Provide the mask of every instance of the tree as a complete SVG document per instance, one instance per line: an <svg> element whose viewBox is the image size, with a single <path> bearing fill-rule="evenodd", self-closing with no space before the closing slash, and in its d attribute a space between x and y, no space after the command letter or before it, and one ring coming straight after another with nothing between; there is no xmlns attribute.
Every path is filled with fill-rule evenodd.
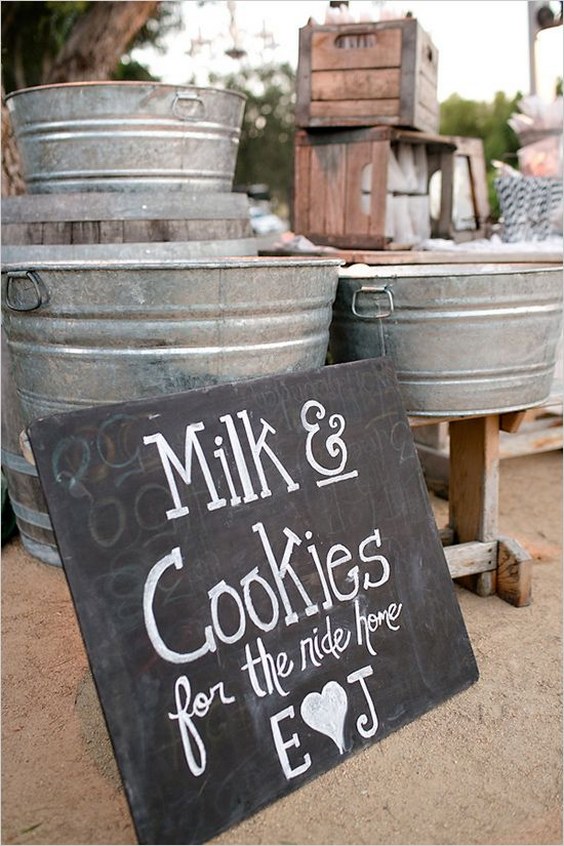
<svg viewBox="0 0 564 846"><path fill-rule="evenodd" d="M243 93L247 97L239 147L235 177L235 184L265 183L269 186L275 208L289 204L292 183L295 89L295 72L288 63L264 65L258 68L244 68L238 73L224 77L210 76L210 83Z"/></svg>
<svg viewBox="0 0 564 846"><path fill-rule="evenodd" d="M178 24L178 13L174 11L176 3L162 3L158 0L123 0L119 2L23 2L11 0L2 4L2 48L3 70L2 97L2 195L22 193L24 188L18 154L11 131L10 120L4 102L4 92L34 85L72 81L104 80L114 78L131 78L132 66L144 79L151 75L140 66L122 61L124 54L142 39L154 41L168 29Z"/></svg>

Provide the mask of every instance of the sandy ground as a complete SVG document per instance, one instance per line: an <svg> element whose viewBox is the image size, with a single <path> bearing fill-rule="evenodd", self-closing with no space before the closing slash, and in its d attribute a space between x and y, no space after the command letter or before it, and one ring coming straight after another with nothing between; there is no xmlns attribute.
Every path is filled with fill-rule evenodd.
<svg viewBox="0 0 564 846"><path fill-rule="evenodd" d="M214 844L562 844L562 595L561 564L562 530L562 452L552 452L502 460L500 492L500 531L519 540L535 558L532 605L517 610L495 597L484 599L456 588L482 677L476 685L328 773L214 839ZM86 659L63 572L36 561L24 551L17 537L2 549L2 844L124 844L137 842ZM446 524L446 502L431 497L439 525Z"/></svg>

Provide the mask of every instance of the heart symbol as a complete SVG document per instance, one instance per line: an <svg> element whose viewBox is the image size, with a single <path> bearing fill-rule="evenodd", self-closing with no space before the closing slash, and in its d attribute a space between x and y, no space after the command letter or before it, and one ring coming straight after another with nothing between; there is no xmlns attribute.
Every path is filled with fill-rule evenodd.
<svg viewBox="0 0 564 846"><path fill-rule="evenodd" d="M300 713L305 723L313 729L328 736L337 746L341 754L344 752L344 725L348 704L346 692L340 684L334 681L329 681L323 688L321 693L311 692L305 697L301 705Z"/></svg>

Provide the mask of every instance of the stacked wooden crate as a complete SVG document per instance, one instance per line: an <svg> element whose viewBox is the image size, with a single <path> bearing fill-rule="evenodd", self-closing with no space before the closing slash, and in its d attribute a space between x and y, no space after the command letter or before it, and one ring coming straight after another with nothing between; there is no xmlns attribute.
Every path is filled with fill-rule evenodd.
<svg viewBox="0 0 564 846"><path fill-rule="evenodd" d="M429 237L452 237L453 187L456 139L438 136L439 110L437 95L438 52L429 37L413 17L376 23L319 25L311 23L300 29L296 116L293 219L293 230L317 243L347 248L382 249L388 247L408 247ZM429 194L432 175L438 172L441 176L438 187L439 207L433 216Z"/></svg>

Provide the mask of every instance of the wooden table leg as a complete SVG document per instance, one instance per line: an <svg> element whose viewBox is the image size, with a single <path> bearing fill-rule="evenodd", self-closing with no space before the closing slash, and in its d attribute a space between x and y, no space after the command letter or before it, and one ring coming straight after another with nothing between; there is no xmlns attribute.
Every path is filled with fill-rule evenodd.
<svg viewBox="0 0 564 846"><path fill-rule="evenodd" d="M449 521L454 543L463 543L473 541L498 541L497 570L464 577L459 581L483 597L497 592L499 596L516 606L529 605L531 598L532 562L527 552L515 540L499 537L498 529L499 461L499 436L500 420L499 415L494 414L478 418L451 420L449 426L450 444Z"/></svg>
<svg viewBox="0 0 564 846"><path fill-rule="evenodd" d="M449 525L453 533L453 543L463 543L473 541L492 541L497 539L498 494L499 482L499 415L489 415L483 417L454 420L449 423L450 447L449 511ZM463 578L462 583L482 596L492 595L496 589L496 572L487 572Z"/></svg>

